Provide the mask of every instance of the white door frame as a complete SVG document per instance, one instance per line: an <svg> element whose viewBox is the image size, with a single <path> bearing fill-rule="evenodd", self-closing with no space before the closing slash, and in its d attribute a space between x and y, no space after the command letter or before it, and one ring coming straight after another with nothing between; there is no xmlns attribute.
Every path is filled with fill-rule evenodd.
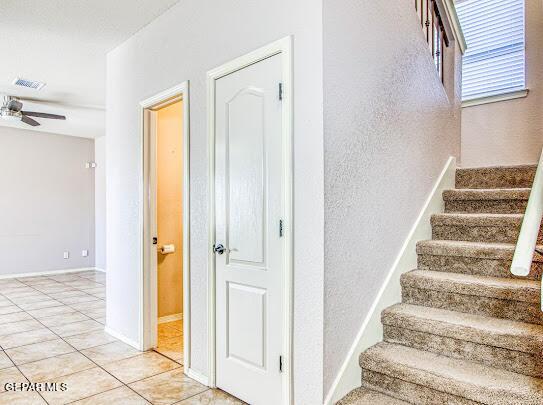
<svg viewBox="0 0 543 405"><path fill-rule="evenodd" d="M215 300L216 282L215 273L216 269L215 256L213 249L215 242L215 125L215 82L220 78L265 59L278 54L282 54L282 89L283 93L282 114L283 160L283 203L284 237L285 249L283 283L283 302L285 310L283 316L283 394L283 405L292 404L292 358L293 266L293 169L292 140L293 136L292 71L292 37L288 36L231 61L212 70L207 73L208 142L208 177L209 181L208 246L209 257L208 278L208 365L209 386L216 387L216 313Z"/></svg>
<svg viewBox="0 0 543 405"><path fill-rule="evenodd" d="M183 108L183 220L183 299L184 369L186 373L190 367L190 222L190 129L189 106L189 82L185 81L177 85L140 102L143 149L143 174L142 183L143 206L141 222L141 227L143 247L143 264L140 276L140 317L139 333L141 345L140 350L148 350L157 346L158 305L157 300L158 295L157 278L157 263L151 259L151 249L156 249L152 242L156 228L156 154L156 145L156 131L150 127L151 112L174 102L183 100Z"/></svg>

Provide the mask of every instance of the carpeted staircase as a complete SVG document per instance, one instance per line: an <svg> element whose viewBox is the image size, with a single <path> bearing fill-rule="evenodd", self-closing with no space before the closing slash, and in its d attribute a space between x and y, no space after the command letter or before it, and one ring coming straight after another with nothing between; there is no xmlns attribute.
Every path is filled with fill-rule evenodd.
<svg viewBox="0 0 543 405"><path fill-rule="evenodd" d="M343 405L458 404L543 405L543 314L540 309L541 279L543 256L536 254L529 277L520 279L512 277L509 270L535 171L535 166L458 169L456 175L456 189L444 191L445 213L432 216L433 240L419 242L417 246L418 268L401 276L402 302L383 311L384 341L361 353L362 385L337 403ZM541 232L538 244L543 242Z"/></svg>

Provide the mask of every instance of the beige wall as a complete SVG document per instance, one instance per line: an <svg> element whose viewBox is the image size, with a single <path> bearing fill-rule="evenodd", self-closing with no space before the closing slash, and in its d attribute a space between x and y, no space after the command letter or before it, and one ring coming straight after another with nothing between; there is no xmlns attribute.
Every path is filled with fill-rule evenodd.
<svg viewBox="0 0 543 405"><path fill-rule="evenodd" d="M160 109L157 114L157 212L158 246L169 244L175 244L175 253L163 255L159 252L158 257L158 317L182 313L183 294L182 287L183 270L182 241L182 194L183 184L182 161L183 130L182 115L182 100L167 107Z"/></svg>
<svg viewBox="0 0 543 405"><path fill-rule="evenodd" d="M462 136L461 159L463 167L536 163L543 145L543 116L542 112L543 90L543 0L526 0L526 76L529 95L525 98L464 108L462 112Z"/></svg>

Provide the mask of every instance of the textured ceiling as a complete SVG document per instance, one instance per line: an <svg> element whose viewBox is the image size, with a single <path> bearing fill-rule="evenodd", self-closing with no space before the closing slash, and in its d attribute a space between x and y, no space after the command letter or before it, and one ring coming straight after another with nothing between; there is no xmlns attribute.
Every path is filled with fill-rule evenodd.
<svg viewBox="0 0 543 405"><path fill-rule="evenodd" d="M0 0L0 94L7 94L52 102L47 104L33 104L31 108L43 111L66 114L68 119L64 122L41 121L42 125L37 130L79 136L96 137L104 134L104 122L106 53L121 43L177 2L177 0ZM47 82L46 86L39 91L17 87L10 84L16 77ZM8 126L25 126L16 123Z"/></svg>

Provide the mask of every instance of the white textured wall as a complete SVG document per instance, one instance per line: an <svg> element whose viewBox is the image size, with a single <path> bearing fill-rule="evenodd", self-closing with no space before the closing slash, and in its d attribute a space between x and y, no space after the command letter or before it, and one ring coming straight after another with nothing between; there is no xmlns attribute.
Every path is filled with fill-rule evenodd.
<svg viewBox="0 0 543 405"><path fill-rule="evenodd" d="M17 274L87 267L94 267L94 170L85 168L85 163L94 159L94 140L71 136L57 135L19 129L0 127L0 183L2 187L0 202L0 274ZM89 250L89 257L82 257L81 253L84 249ZM70 252L70 259L62 259L65 250Z"/></svg>
<svg viewBox="0 0 543 405"><path fill-rule="evenodd" d="M95 266L100 269L106 270L106 160L105 156L106 146L106 140L104 136L95 139L95 156L94 160L98 166L95 169Z"/></svg>
<svg viewBox="0 0 543 405"><path fill-rule="evenodd" d="M543 11L543 0L526 0L526 76L529 93L528 97L519 99L463 108L462 113L462 165L467 167L537 163L543 144Z"/></svg>
<svg viewBox="0 0 543 405"><path fill-rule="evenodd" d="M325 231L324 392L328 391L349 351L357 333L438 176L450 155L458 156L460 148L459 71L460 56L452 44L446 55L446 92L439 81L412 2L403 0L375 1L346 0L341 2L324 0L324 102L325 188Z"/></svg>
<svg viewBox="0 0 543 405"><path fill-rule="evenodd" d="M295 239L294 364L295 396L297 404L316 404L322 402L323 229L322 23L322 1L306 0L230 0L226 1L186 0L180 2L109 54L107 86L107 213L108 221L107 244L107 326L133 340L138 342L139 308L139 274L142 258L140 224L143 191L141 185L142 161L141 119L138 102L185 80L190 80L191 170L191 343L192 368L207 375L207 260L208 256L207 175L206 71L286 35L294 35L294 99L295 207Z"/></svg>

